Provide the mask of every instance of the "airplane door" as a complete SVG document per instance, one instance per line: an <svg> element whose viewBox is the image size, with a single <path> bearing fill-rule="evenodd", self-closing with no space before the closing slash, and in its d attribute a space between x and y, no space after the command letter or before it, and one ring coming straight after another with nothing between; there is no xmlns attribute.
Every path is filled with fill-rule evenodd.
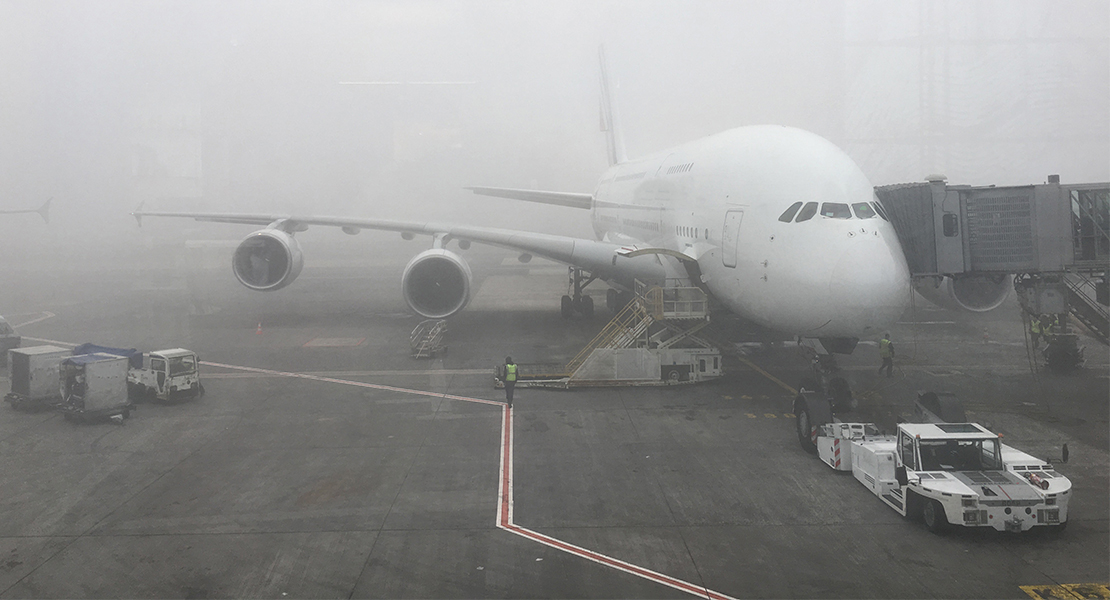
<svg viewBox="0 0 1110 600"><path fill-rule="evenodd" d="M722 236L722 257L724 266L729 267L736 267L737 246L739 235L739 230L743 216L743 211L736 210L727 212L726 214Z"/></svg>

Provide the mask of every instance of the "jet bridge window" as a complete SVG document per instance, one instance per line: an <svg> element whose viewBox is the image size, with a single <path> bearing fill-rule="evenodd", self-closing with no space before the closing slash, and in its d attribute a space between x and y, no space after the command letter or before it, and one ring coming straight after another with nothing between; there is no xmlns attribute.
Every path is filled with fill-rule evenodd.
<svg viewBox="0 0 1110 600"><path fill-rule="evenodd" d="M809 220L816 214L818 205L816 202L807 202L799 213L795 222L801 222Z"/></svg>
<svg viewBox="0 0 1110 600"><path fill-rule="evenodd" d="M822 204L821 212L821 216L838 219L850 219L852 214L847 203L829 203L827 202Z"/></svg>
<svg viewBox="0 0 1110 600"><path fill-rule="evenodd" d="M788 222L792 221L795 215L802 206L803 202L797 202L792 205L779 217L779 221L788 223Z"/></svg>
<svg viewBox="0 0 1110 600"><path fill-rule="evenodd" d="M875 217L876 213L868 203L864 202L860 203L856 203L852 204L852 208L857 218L862 219L869 219Z"/></svg>

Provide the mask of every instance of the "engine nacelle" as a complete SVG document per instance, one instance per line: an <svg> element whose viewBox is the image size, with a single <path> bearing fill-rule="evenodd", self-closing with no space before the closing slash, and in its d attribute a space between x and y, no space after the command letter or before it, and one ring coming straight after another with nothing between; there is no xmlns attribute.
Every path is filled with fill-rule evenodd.
<svg viewBox="0 0 1110 600"><path fill-rule="evenodd" d="M945 308L958 309L974 312L987 312L1000 306L1008 296L1013 286L1011 275L1001 275L996 277L986 276L959 276L955 278L946 275L938 285L934 278L922 278L915 280L914 286L918 293L933 303Z"/></svg>
<svg viewBox="0 0 1110 600"><path fill-rule="evenodd" d="M430 249L415 256L405 267L402 278L402 287L404 298L413 311L427 318L445 318L454 314L463 309L469 303L472 278L471 271L467 263L458 255L443 249Z"/></svg>
<svg viewBox="0 0 1110 600"><path fill-rule="evenodd" d="M300 247L293 236L279 229L263 229L250 234L235 250L232 262L233 271L238 280L245 286L253 290L264 291L273 291L284 287L294 281L303 268L303 257Z"/></svg>

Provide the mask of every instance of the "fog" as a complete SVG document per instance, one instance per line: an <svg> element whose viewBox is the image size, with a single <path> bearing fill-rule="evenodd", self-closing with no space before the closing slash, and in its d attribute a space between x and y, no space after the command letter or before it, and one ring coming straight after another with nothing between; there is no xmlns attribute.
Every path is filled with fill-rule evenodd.
<svg viewBox="0 0 1110 600"><path fill-rule="evenodd" d="M35 207L53 197L49 226L33 215L0 215L0 250L9 258L71 243L135 245L157 234L240 238L249 228L184 222L151 224L156 234L141 233L127 213L141 202L149 209L244 211L446 220L588 236L587 216L579 211L475 197L462 186L483 185L591 192L606 164L604 138L598 131L597 47L604 42L613 71L629 156L639 156L733 127L774 122L810 130L845 148L876 185L920 180L930 173L945 173L953 184L1038 184L1054 172L1066 183L1110 180L1110 6L1105 1L1050 1L572 2L126 2L0 2L0 211ZM369 233L354 241L329 230L305 234L346 244L395 239L395 234Z"/></svg>

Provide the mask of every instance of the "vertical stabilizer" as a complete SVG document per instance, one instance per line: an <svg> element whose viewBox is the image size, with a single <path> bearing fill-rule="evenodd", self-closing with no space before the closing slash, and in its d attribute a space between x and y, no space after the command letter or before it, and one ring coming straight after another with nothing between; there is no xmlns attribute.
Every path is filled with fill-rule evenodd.
<svg viewBox="0 0 1110 600"><path fill-rule="evenodd" d="M615 101L615 94L608 73L608 68L604 45L599 48L601 100L601 128L606 134L609 161L610 165L626 162L627 158Z"/></svg>

